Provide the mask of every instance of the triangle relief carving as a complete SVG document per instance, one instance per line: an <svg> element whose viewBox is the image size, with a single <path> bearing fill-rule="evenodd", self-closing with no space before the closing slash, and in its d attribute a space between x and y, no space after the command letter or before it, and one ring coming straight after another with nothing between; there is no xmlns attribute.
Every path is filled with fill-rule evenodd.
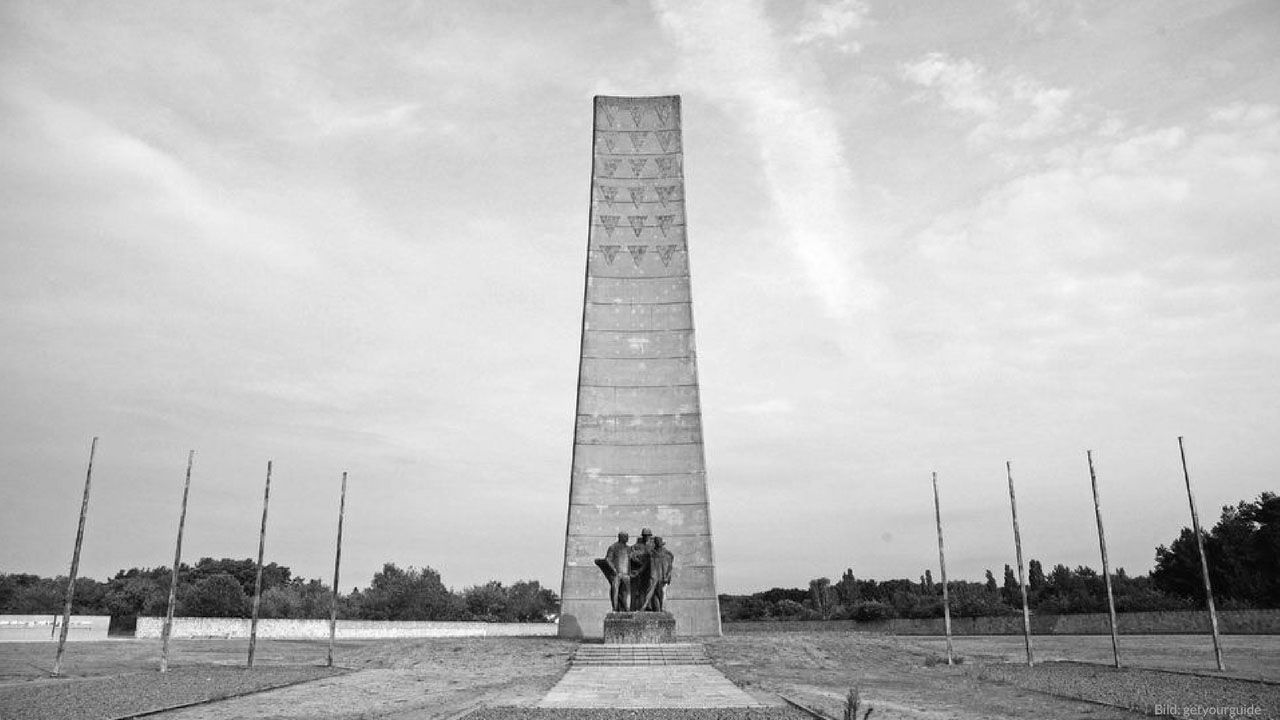
<svg viewBox="0 0 1280 720"><path fill-rule="evenodd" d="M668 244L655 247L664 266L669 266L674 252L679 246L674 244Z"/></svg>
<svg viewBox="0 0 1280 720"><path fill-rule="evenodd" d="M629 189L630 197L634 206L638 209L640 203L644 201L646 191L644 187L634 187Z"/></svg>
<svg viewBox="0 0 1280 720"><path fill-rule="evenodd" d="M608 264L611 265L621 247L620 245L602 245L598 248Z"/></svg>
<svg viewBox="0 0 1280 720"><path fill-rule="evenodd" d="M629 215L627 218L631 226L636 237L640 237L644 227L644 221L647 216L643 215Z"/></svg>
<svg viewBox="0 0 1280 720"><path fill-rule="evenodd" d="M630 254L636 267L639 267L648 247L644 245L629 245L628 248Z"/></svg>

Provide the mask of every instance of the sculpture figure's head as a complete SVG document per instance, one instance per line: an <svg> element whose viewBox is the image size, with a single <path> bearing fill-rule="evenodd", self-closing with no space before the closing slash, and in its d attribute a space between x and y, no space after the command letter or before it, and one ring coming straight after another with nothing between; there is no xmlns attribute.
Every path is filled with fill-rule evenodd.
<svg viewBox="0 0 1280 720"><path fill-rule="evenodd" d="M626 543L629 539L629 534L626 532L619 532L617 536L619 542Z"/></svg>
<svg viewBox="0 0 1280 720"><path fill-rule="evenodd" d="M665 543L663 537L653 537L653 543L656 548L660 548L664 547Z"/></svg>
<svg viewBox="0 0 1280 720"><path fill-rule="evenodd" d="M642 540L647 543L653 534L649 528L643 528L641 532Z"/></svg>

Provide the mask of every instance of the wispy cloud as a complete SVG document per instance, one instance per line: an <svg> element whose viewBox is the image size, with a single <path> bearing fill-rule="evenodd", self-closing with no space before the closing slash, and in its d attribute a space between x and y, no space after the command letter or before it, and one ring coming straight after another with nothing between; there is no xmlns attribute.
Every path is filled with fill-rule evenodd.
<svg viewBox="0 0 1280 720"><path fill-rule="evenodd" d="M806 5L804 18L793 37L794 41L801 44L828 44L841 52L851 54L861 51L861 44L849 36L868 23L870 7L864 0L831 0L827 2L820 0L811 0Z"/></svg>
<svg viewBox="0 0 1280 720"><path fill-rule="evenodd" d="M847 317L874 302L875 290L869 277L861 270L853 248L865 237L853 207L855 189L833 110L822 101L822 88L814 86L813 75L800 67L791 46L780 39L757 2L730 4L654 0L661 22L683 53L686 84L741 118L759 150L761 167L782 232L829 316Z"/></svg>
<svg viewBox="0 0 1280 720"><path fill-rule="evenodd" d="M423 128L417 121L415 116L424 105L420 102L397 103L382 107L357 110L317 106L312 109L312 118L322 135L347 135L399 133L409 133L420 132Z"/></svg>
<svg viewBox="0 0 1280 720"><path fill-rule="evenodd" d="M944 53L933 52L902 67L903 78L928 90L919 97L923 99L935 98L945 108L976 123L969 135L970 141L980 144L1004 140L1033 140L1061 134L1078 128L1082 120L1071 112L1072 92L1067 89L1048 87L1029 77L1018 75L994 75L979 63L963 58L953 58Z"/></svg>

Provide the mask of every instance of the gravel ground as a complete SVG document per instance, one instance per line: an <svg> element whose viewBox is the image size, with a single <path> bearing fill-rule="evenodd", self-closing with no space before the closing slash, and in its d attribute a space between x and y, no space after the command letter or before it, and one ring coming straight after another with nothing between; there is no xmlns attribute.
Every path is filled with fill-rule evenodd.
<svg viewBox="0 0 1280 720"><path fill-rule="evenodd" d="M991 664L977 669L976 674L981 680L1009 684L1017 687L1119 706L1146 713L1182 717L1280 718L1280 685L1226 678L1131 668L1120 668L1072 662L1046 662L1033 667L1011 664Z"/></svg>
<svg viewBox="0 0 1280 720"><path fill-rule="evenodd" d="M252 669L222 666L191 666L171 669L168 673L150 672L81 679L32 681L0 688L0 719L14 720L107 720L174 706L228 697L330 676L345 671L323 667L260 667Z"/></svg>
<svg viewBox="0 0 1280 720"><path fill-rule="evenodd" d="M465 715L464 720L812 720L811 716L789 707L755 708L687 709L566 709L507 707L490 707Z"/></svg>

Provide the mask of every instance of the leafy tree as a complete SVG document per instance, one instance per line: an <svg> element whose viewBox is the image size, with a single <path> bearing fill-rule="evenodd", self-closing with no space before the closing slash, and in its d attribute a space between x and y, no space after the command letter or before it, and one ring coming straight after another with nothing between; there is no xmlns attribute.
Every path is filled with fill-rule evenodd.
<svg viewBox="0 0 1280 720"><path fill-rule="evenodd" d="M838 595L832 587L829 578L824 577L810 580L808 601L813 610L824 616L828 615L833 612L838 604Z"/></svg>
<svg viewBox="0 0 1280 720"><path fill-rule="evenodd" d="M181 615L193 617L246 617L249 611L249 600L241 585L233 575L221 573L203 579L197 582L192 590L182 603Z"/></svg>
<svg viewBox="0 0 1280 720"><path fill-rule="evenodd" d="M857 604L852 611L852 618L861 622L868 622L886 620L896 617L896 612L892 606L878 601L868 601Z"/></svg>
<svg viewBox="0 0 1280 720"><path fill-rule="evenodd" d="M430 568L402 570L393 563L386 563L381 571L374 575L369 588L360 595L360 616L366 619L397 620L447 620L460 618L465 613L465 605L462 599L455 595L443 585L439 573Z"/></svg>
<svg viewBox="0 0 1280 720"><path fill-rule="evenodd" d="M257 572L257 562L249 558L238 560L228 558L216 559L206 557L201 559L189 571L190 582L197 583L206 578L221 574L231 575L241 586L243 592L251 597L254 592ZM288 567L271 562L262 567L262 588L264 592L272 588L286 585L290 582L292 574Z"/></svg>
<svg viewBox="0 0 1280 720"><path fill-rule="evenodd" d="M1041 562L1035 559L1030 559L1028 566L1028 572L1027 581L1029 593L1038 593L1046 586L1046 579Z"/></svg>
<svg viewBox="0 0 1280 720"><path fill-rule="evenodd" d="M1003 583L1001 591L1001 598L1007 605L1014 606L1020 606L1020 597L1021 589L1013 569L1007 563L1004 567Z"/></svg>
<svg viewBox="0 0 1280 720"><path fill-rule="evenodd" d="M838 595L840 604L847 606L851 606L857 603L860 599L860 590L857 581L851 568L845 570L840 580L834 587Z"/></svg>
<svg viewBox="0 0 1280 720"><path fill-rule="evenodd" d="M478 619L489 621L499 621L505 619L508 609L508 591L500 582L491 581L483 585L474 586L464 591L464 600L467 611Z"/></svg>
<svg viewBox="0 0 1280 720"><path fill-rule="evenodd" d="M1265 491L1253 502L1242 501L1235 506L1224 506L1219 522L1205 535L1204 543L1215 599L1225 606L1247 607L1252 606L1280 607L1280 496ZM1156 587L1166 592L1200 602L1204 601L1199 556L1194 534L1190 528L1182 528L1177 538L1168 546L1161 545L1156 551L1156 566L1151 575Z"/></svg>
<svg viewBox="0 0 1280 720"><path fill-rule="evenodd" d="M546 622L549 617L559 613L559 599L553 591L542 587L537 580L517 581L508 589L507 620L517 622Z"/></svg>

